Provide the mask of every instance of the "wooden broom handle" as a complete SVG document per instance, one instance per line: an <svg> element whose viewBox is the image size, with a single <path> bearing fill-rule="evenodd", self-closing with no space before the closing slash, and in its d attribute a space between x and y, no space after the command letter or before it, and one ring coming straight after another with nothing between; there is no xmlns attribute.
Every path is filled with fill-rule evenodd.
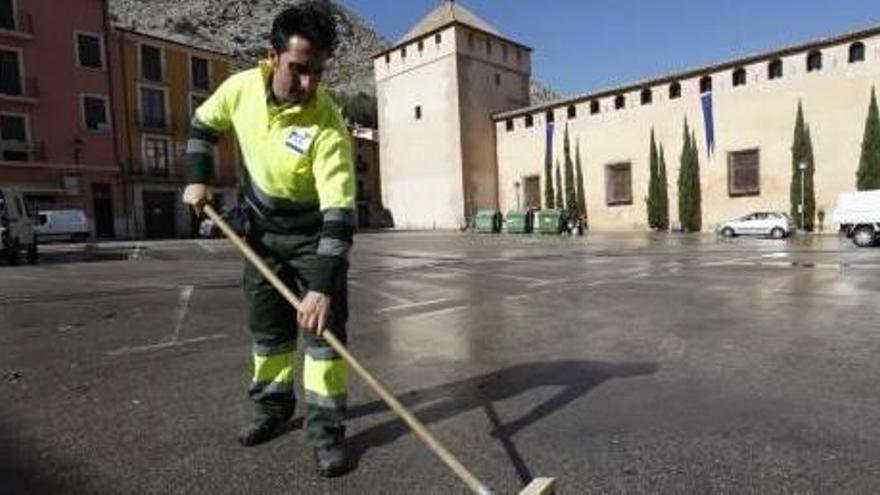
<svg viewBox="0 0 880 495"><path fill-rule="evenodd" d="M493 493L481 482L450 452L431 434L427 427L416 418L388 389L381 381L368 372L337 338L328 329L322 329L315 333L330 344L330 345L410 428L429 449L457 475L474 493L484 495ZM291 305L299 311L301 302L296 296L265 263L253 250L225 221L210 204L199 205L204 213L215 223L246 259L254 265L260 272Z"/></svg>

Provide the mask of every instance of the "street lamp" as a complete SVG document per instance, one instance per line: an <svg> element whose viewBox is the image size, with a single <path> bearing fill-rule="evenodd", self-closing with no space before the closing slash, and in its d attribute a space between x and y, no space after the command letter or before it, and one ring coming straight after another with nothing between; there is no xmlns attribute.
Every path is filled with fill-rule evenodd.
<svg viewBox="0 0 880 495"><path fill-rule="evenodd" d="M800 178L800 202L801 224L801 229L805 230L805 172L807 168L807 162L799 162Z"/></svg>

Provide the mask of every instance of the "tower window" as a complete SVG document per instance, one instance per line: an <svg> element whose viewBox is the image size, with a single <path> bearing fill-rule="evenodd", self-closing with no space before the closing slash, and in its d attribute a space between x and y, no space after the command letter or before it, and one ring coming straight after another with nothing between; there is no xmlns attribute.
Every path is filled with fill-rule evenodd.
<svg viewBox="0 0 880 495"><path fill-rule="evenodd" d="M768 79L772 80L774 79L778 79L783 77L783 63L781 59L775 59L768 64Z"/></svg>
<svg viewBox="0 0 880 495"><path fill-rule="evenodd" d="M592 115L599 114L600 112L600 102L597 100L592 100L590 103L590 112Z"/></svg>
<svg viewBox="0 0 880 495"><path fill-rule="evenodd" d="M391 56L390 53L386 53L385 56L385 60L386 64L390 64L391 60Z"/></svg>
<svg viewBox="0 0 880 495"><path fill-rule="evenodd" d="M422 52L424 49L424 42L423 40L419 40L417 44L417 48L419 52Z"/></svg>
<svg viewBox="0 0 880 495"><path fill-rule="evenodd" d="M699 84L701 93L707 93L712 91L712 80L711 76L705 76L701 78Z"/></svg>
<svg viewBox="0 0 880 495"><path fill-rule="evenodd" d="M487 38L486 41L486 51L488 56L491 56L492 54L492 43L491 39Z"/></svg>
<svg viewBox="0 0 880 495"><path fill-rule="evenodd" d="M416 120L421 120L422 116L422 108L420 105L416 105L414 111Z"/></svg>
<svg viewBox="0 0 880 495"><path fill-rule="evenodd" d="M861 62L865 60L865 45L861 42L856 42L851 44L849 48L849 63Z"/></svg>
<svg viewBox="0 0 880 495"><path fill-rule="evenodd" d="M623 95L619 95L615 97L614 103L615 109L619 110L625 108L625 96Z"/></svg>
<svg viewBox="0 0 880 495"><path fill-rule="evenodd" d="M641 104L644 105L648 105L652 103L653 97L652 92L650 88L646 88L642 90L641 95Z"/></svg>
<svg viewBox="0 0 880 495"><path fill-rule="evenodd" d="M822 69L822 53L819 51L813 51L808 54L807 59L807 72L818 71Z"/></svg>
<svg viewBox="0 0 880 495"><path fill-rule="evenodd" d="M524 120L525 128L529 128L533 127L533 116L531 115L526 115Z"/></svg>
<svg viewBox="0 0 880 495"><path fill-rule="evenodd" d="M576 118L577 114L576 107L575 105L569 105L567 109L567 118L572 119Z"/></svg>
<svg viewBox="0 0 880 495"><path fill-rule="evenodd" d="M438 32L435 36L435 44L440 45L442 41L442 35L439 33Z"/></svg>
<svg viewBox="0 0 880 495"><path fill-rule="evenodd" d="M545 114L547 123L550 123L554 122L555 118L554 112L552 109L545 112L547 113Z"/></svg>
<svg viewBox="0 0 880 495"><path fill-rule="evenodd" d="M734 87L746 85L747 80L747 76L745 68L737 68L732 75L732 83Z"/></svg>
<svg viewBox="0 0 880 495"><path fill-rule="evenodd" d="M681 83L676 81L669 85L669 99L677 99L681 97Z"/></svg>
<svg viewBox="0 0 880 495"><path fill-rule="evenodd" d="M509 131L507 132L513 131L514 127L514 123L512 119L507 119L506 122L506 131Z"/></svg>
<svg viewBox="0 0 880 495"><path fill-rule="evenodd" d="M404 59L406 58L407 54L407 50L405 46L401 48L401 58Z"/></svg>

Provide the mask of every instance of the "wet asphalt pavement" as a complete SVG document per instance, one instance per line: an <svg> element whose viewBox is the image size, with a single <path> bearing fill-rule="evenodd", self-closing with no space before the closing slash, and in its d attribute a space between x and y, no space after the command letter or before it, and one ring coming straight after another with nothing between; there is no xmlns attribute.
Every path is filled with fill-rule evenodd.
<svg viewBox="0 0 880 495"><path fill-rule="evenodd" d="M389 384L471 470L499 493L516 493L530 476L556 476L562 493L877 493L880 489L880 362L880 249L859 249L834 236L804 236L784 241L739 238L727 241L707 235L592 234L583 238L483 236L445 233L388 233L357 236L351 278L350 346L363 363ZM241 262L223 240L45 246L40 266L0 267L0 494L36 493L263 494L454 494L467 492L353 375L349 435L359 468L344 478L328 481L315 477L309 448L298 428L268 444L250 449L238 446L234 434L249 414L250 346L240 288Z"/></svg>

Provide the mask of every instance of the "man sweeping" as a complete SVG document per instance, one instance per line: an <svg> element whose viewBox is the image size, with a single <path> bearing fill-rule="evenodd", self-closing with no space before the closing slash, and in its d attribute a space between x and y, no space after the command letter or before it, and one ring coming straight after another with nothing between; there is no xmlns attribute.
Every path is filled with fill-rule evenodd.
<svg viewBox="0 0 880 495"><path fill-rule="evenodd" d="M305 348L303 370L306 434L314 450L319 475L329 477L341 475L350 468L344 447L344 418L347 393L347 368L340 356L316 333L326 328L344 343L347 314L347 272L354 227L354 173L350 137L337 107L325 91L318 88L325 66L336 45L336 27L328 3L314 0L300 3L281 12L273 21L268 58L257 67L229 77L195 113L186 154L189 182L183 194L183 201L197 208L210 198L213 175L213 148L222 132L235 131L245 163L244 192L251 219L244 239L303 299L299 313L248 263L245 268L244 288L248 305L248 323L253 336L254 375L248 392L256 405L257 417L240 432L239 439L244 446L258 445L286 431L295 408L294 379L298 327L304 331Z"/></svg>

